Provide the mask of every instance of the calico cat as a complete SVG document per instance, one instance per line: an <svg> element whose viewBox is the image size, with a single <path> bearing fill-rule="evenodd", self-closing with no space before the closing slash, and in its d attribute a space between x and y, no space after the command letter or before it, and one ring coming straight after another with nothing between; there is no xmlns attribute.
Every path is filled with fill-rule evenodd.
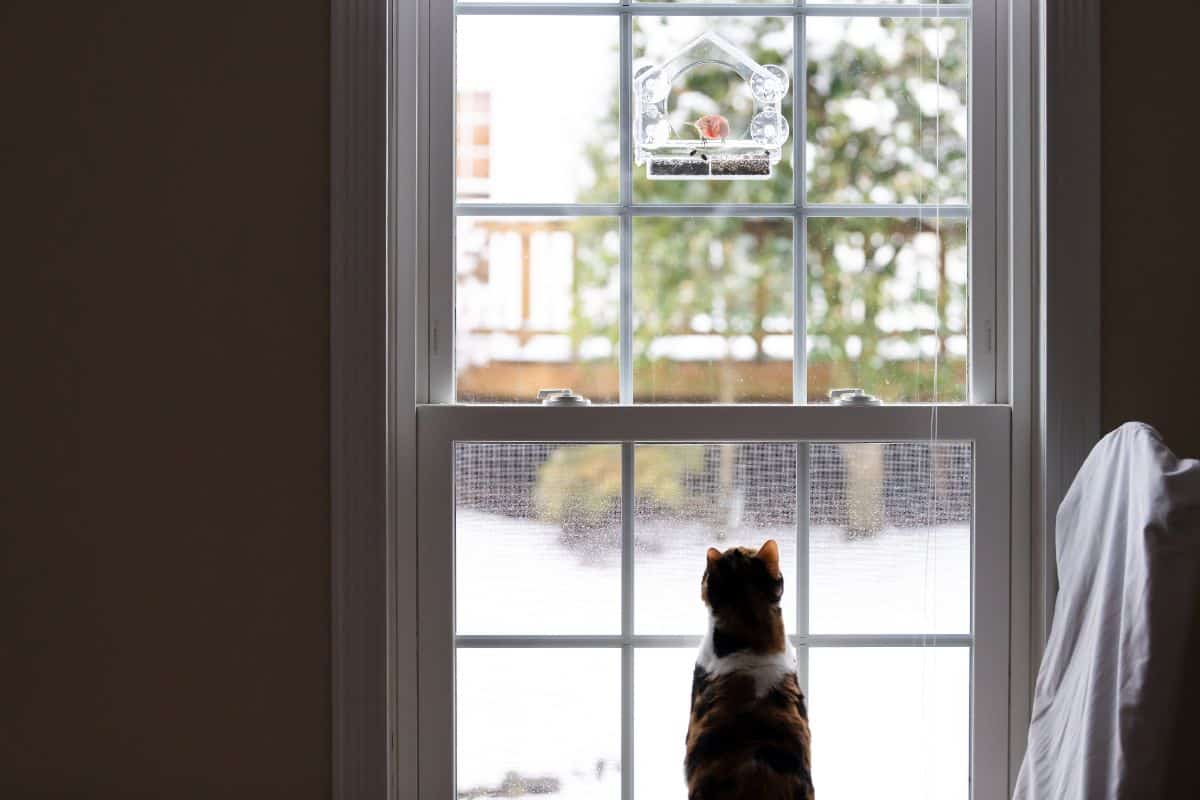
<svg viewBox="0 0 1200 800"><path fill-rule="evenodd" d="M795 653L786 639L780 606L783 589L777 542L769 539L760 549L732 548L723 553L711 547L707 552L707 565L701 585L701 597L709 610L709 627L698 654L693 677L690 718L686 740L685 774L689 800L812 800L814 793L811 779L810 738L805 699L797 681Z"/></svg>

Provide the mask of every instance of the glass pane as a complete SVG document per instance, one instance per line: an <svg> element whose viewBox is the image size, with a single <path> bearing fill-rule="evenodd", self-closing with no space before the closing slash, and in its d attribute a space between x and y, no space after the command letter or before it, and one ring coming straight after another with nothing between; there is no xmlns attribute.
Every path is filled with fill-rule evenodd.
<svg viewBox="0 0 1200 800"><path fill-rule="evenodd" d="M726 3L726 0L634 0L635 3L640 2L697 4L712 3ZM790 4L794 0L728 0L733 3L743 2L754 3L779 3Z"/></svg>
<svg viewBox="0 0 1200 800"><path fill-rule="evenodd" d="M458 16L457 21L457 198L459 202L535 203L614 202L618 201L618 20L616 16Z"/></svg>
<svg viewBox="0 0 1200 800"><path fill-rule="evenodd" d="M455 541L457 634L614 634L620 632L621 445L562 445L531 443L459 443L455 449Z"/></svg>
<svg viewBox="0 0 1200 800"><path fill-rule="evenodd" d="M684 779L685 736L690 714L690 692L696 653L694 648L641 648L635 652L634 712L635 796L636 800L687 800L687 791Z"/></svg>
<svg viewBox="0 0 1200 800"><path fill-rule="evenodd" d="M456 712L457 798L501 797L506 798L547 797L565 800L620 800L621 674L619 649L463 649L457 650Z"/></svg>
<svg viewBox="0 0 1200 800"><path fill-rule="evenodd" d="M808 5L887 5L891 4L900 5L927 4L956 5L970 5L969 0L806 0Z"/></svg>
<svg viewBox="0 0 1200 800"><path fill-rule="evenodd" d="M901 443L815 443L810 446L810 630L817 634L855 634L969 633L971 629L971 522L973 491L972 444L965 442L909 442Z"/></svg>
<svg viewBox="0 0 1200 800"><path fill-rule="evenodd" d="M965 220L859 218L837 219L808 219L808 367L808 397L811 402L825 402L832 387L858 387L888 402L965 402L968 398L969 245Z"/></svg>
<svg viewBox="0 0 1200 800"><path fill-rule="evenodd" d="M812 722L814 781L820 797L841 798L893 797L923 799L931 797L962 800L968 796L969 744L969 652L967 648L815 648L810 651L810 717ZM635 659L635 797L678 800L686 798L682 767L690 701L690 686L695 654L691 649L638 649Z"/></svg>
<svg viewBox="0 0 1200 800"><path fill-rule="evenodd" d="M542 388L569 387L599 404L619 400L619 234L615 217L566 218L459 217L456 239L455 342L457 401L462 402L537 402L537 391Z"/></svg>
<svg viewBox="0 0 1200 800"><path fill-rule="evenodd" d="M970 657L968 648L815 648L810 651L809 673L813 776L819 798L896 798L900 800L966 800L969 796L969 757Z"/></svg>
<svg viewBox="0 0 1200 800"><path fill-rule="evenodd" d="M792 397L793 312L792 305L792 220L770 219L636 217L633 221L633 302L634 398L636 402L790 402Z"/></svg>
<svg viewBox="0 0 1200 800"><path fill-rule="evenodd" d="M966 203L968 195L968 23L965 19L871 18L810 17L807 21L807 198L811 203Z"/></svg>
<svg viewBox="0 0 1200 800"><path fill-rule="evenodd" d="M787 17L754 17L636 16L633 21L633 74L644 67L663 64L689 43L706 32L713 31L747 53L760 65L775 64L794 76L792 20ZM740 132L748 131L755 104L747 82L725 67L714 63L696 66L676 78L666 102L671 139L693 138L691 125L704 115L718 114L727 118L733 138L744 138ZM636 202L667 203L791 203L793 198L792 146L791 139L783 145L782 161L775 165L768 180L648 180L645 165L633 167L633 194ZM781 108L787 121L793 120L792 103L793 90L790 86Z"/></svg>
<svg viewBox="0 0 1200 800"><path fill-rule="evenodd" d="M513 0L457 0L458 4L465 5L514 2ZM571 4L580 3L614 4L620 0L569 0ZM523 4L561 3L565 0L519 0Z"/></svg>
<svg viewBox="0 0 1200 800"><path fill-rule="evenodd" d="M748 443L734 444L637 445L635 449L635 626L638 634L702 634L708 617L699 593L707 548L758 547L771 538L778 540L785 583L783 610L786 630L795 633L795 588L796 562L795 515L797 503L796 445L787 443Z"/></svg>

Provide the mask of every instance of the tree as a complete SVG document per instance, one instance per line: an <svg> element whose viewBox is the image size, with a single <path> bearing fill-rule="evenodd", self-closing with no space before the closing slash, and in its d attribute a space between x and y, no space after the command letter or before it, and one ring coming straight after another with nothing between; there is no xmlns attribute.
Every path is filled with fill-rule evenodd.
<svg viewBox="0 0 1200 800"><path fill-rule="evenodd" d="M955 20L810 18L805 93L807 112L807 197L809 203L963 203L967 194L966 125L967 27ZM792 219L636 217L633 224L634 354L635 400L672 400L688 391L714 401L791 401L790 361L768 353L764 344L771 333L789 333L792 318ZM965 343L967 306L966 227L961 221L881 217L809 218L807 232L808 397L819 402L833 386L859 386L887 401L966 400L966 360L946 347L951 336ZM793 174L790 156L784 158L768 181L649 181L638 168L633 181L635 200L662 203L791 203ZM718 66L702 66L681 75L672 93L673 127L702 113L726 113L735 131L749 122L741 79ZM771 17L720 18L718 31L762 63L791 64L791 19ZM755 345L748 361L730 352L701 365L663 358L657 346L666 336L721 336L728 343L748 337ZM595 187L612 187L618 178L610 140L598 138L588 149ZM678 17L637 18L634 45L638 53L654 49L654 37L669 37ZM576 258L576 287L595 287L611 279L613 264L602 259ZM616 324L594 325L582 304L574 304L572 340L599 335L617 343ZM579 221L580 242L597 243L612 231L612 220L590 218ZM719 465L721 493L730 494L735 450L723 448ZM652 495L678 502L667 470ZM601 504L618 503L620 485L609 480ZM878 508L880 499L873 495L856 503L869 514ZM882 468L882 450L860 461ZM882 490L882 476L857 481ZM610 130L618 117L616 102L609 111ZM790 94L783 112L792 119ZM569 465L546 463L551 472ZM879 520L858 527L876 529ZM771 363L785 368L770 374Z"/></svg>
<svg viewBox="0 0 1200 800"><path fill-rule="evenodd" d="M905 203L966 202L966 140L967 28L961 20L811 18L808 22L809 60L804 90L807 104L808 202L813 203ZM808 232L806 317L809 348L809 398L820 401L831 386L856 385L892 401L965 400L966 225L934 218L811 218ZM670 400L686 388L716 401L792 399L786 368L753 379L781 354L765 352L764 342L771 333L790 333L792 252L790 219L636 217L634 224L634 394L641 400ZM786 156L768 181L650 181L635 167L634 198L661 203L789 203L792 199L792 163ZM736 73L706 64L678 77L670 103L674 130L703 113L726 113L736 131L748 124L749 95ZM780 16L718 19L719 32L763 63L791 63L791 20ZM751 358L730 352L701 365L662 357L664 337L687 335L754 341ZM634 50L658 55L680 17L636 18ZM587 151L596 186L613 186L618 168L609 140L597 139ZM595 330L577 304L572 336L605 335L616 341L615 329ZM599 279L596 271L577 259L577 284ZM947 350L948 338L957 336L958 355ZM791 90L783 112L792 119ZM608 115L614 124L618 114L615 102ZM594 220L591 225L612 227L609 220ZM933 352L940 361L934 383Z"/></svg>

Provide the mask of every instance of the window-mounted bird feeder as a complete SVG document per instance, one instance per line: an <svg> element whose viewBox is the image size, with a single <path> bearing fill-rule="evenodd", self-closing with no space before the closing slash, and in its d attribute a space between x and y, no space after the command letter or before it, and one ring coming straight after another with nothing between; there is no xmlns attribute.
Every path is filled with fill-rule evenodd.
<svg viewBox="0 0 1200 800"><path fill-rule="evenodd" d="M767 180L781 158L782 148L789 138L789 125L782 112L782 102L789 88L789 74L778 65L760 65L742 50L716 33L708 32L697 38L661 65L644 67L635 75L633 83L635 160L638 165L645 164L650 180ZM668 100L675 80L690 69L705 64L715 64L733 70L748 84L754 103L754 113L745 131L732 131L726 118L718 114L706 115L688 125L697 132L696 138L677 138L668 117Z"/></svg>

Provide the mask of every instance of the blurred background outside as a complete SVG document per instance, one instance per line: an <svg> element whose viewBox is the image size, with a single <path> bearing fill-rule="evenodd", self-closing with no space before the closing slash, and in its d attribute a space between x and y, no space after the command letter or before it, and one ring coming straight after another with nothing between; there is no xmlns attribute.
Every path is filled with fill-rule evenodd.
<svg viewBox="0 0 1200 800"><path fill-rule="evenodd" d="M805 137L807 203L964 204L967 200L967 26L964 20L812 17L807 25L808 79L789 93L786 115L799 88L808 107ZM487 17L459 18L457 194L459 203L616 203L618 198L617 20L606 17ZM634 402L792 402L793 240L791 218L690 218L637 216L633 230ZM597 402L616 402L618 392L619 238L616 217L521 218L460 215L457 230L456 315L457 394L460 402L533 402L539 387L570 386ZM823 402L830 387L859 386L887 401L965 401L968 342L968 233L966 220L925 217L810 217L806 238L807 292L805 302L808 401ZM764 64L793 65L791 18L638 17L634 29L635 68L662 60L711 26ZM648 181L642 167L634 167L634 203L793 203L791 145L769 181L697 182ZM724 113L735 127L744 123L750 98L740 79L724 69L700 67L679 78L670 98L673 128L686 138L685 122L706 113ZM515 49L514 40L537 44Z"/></svg>

